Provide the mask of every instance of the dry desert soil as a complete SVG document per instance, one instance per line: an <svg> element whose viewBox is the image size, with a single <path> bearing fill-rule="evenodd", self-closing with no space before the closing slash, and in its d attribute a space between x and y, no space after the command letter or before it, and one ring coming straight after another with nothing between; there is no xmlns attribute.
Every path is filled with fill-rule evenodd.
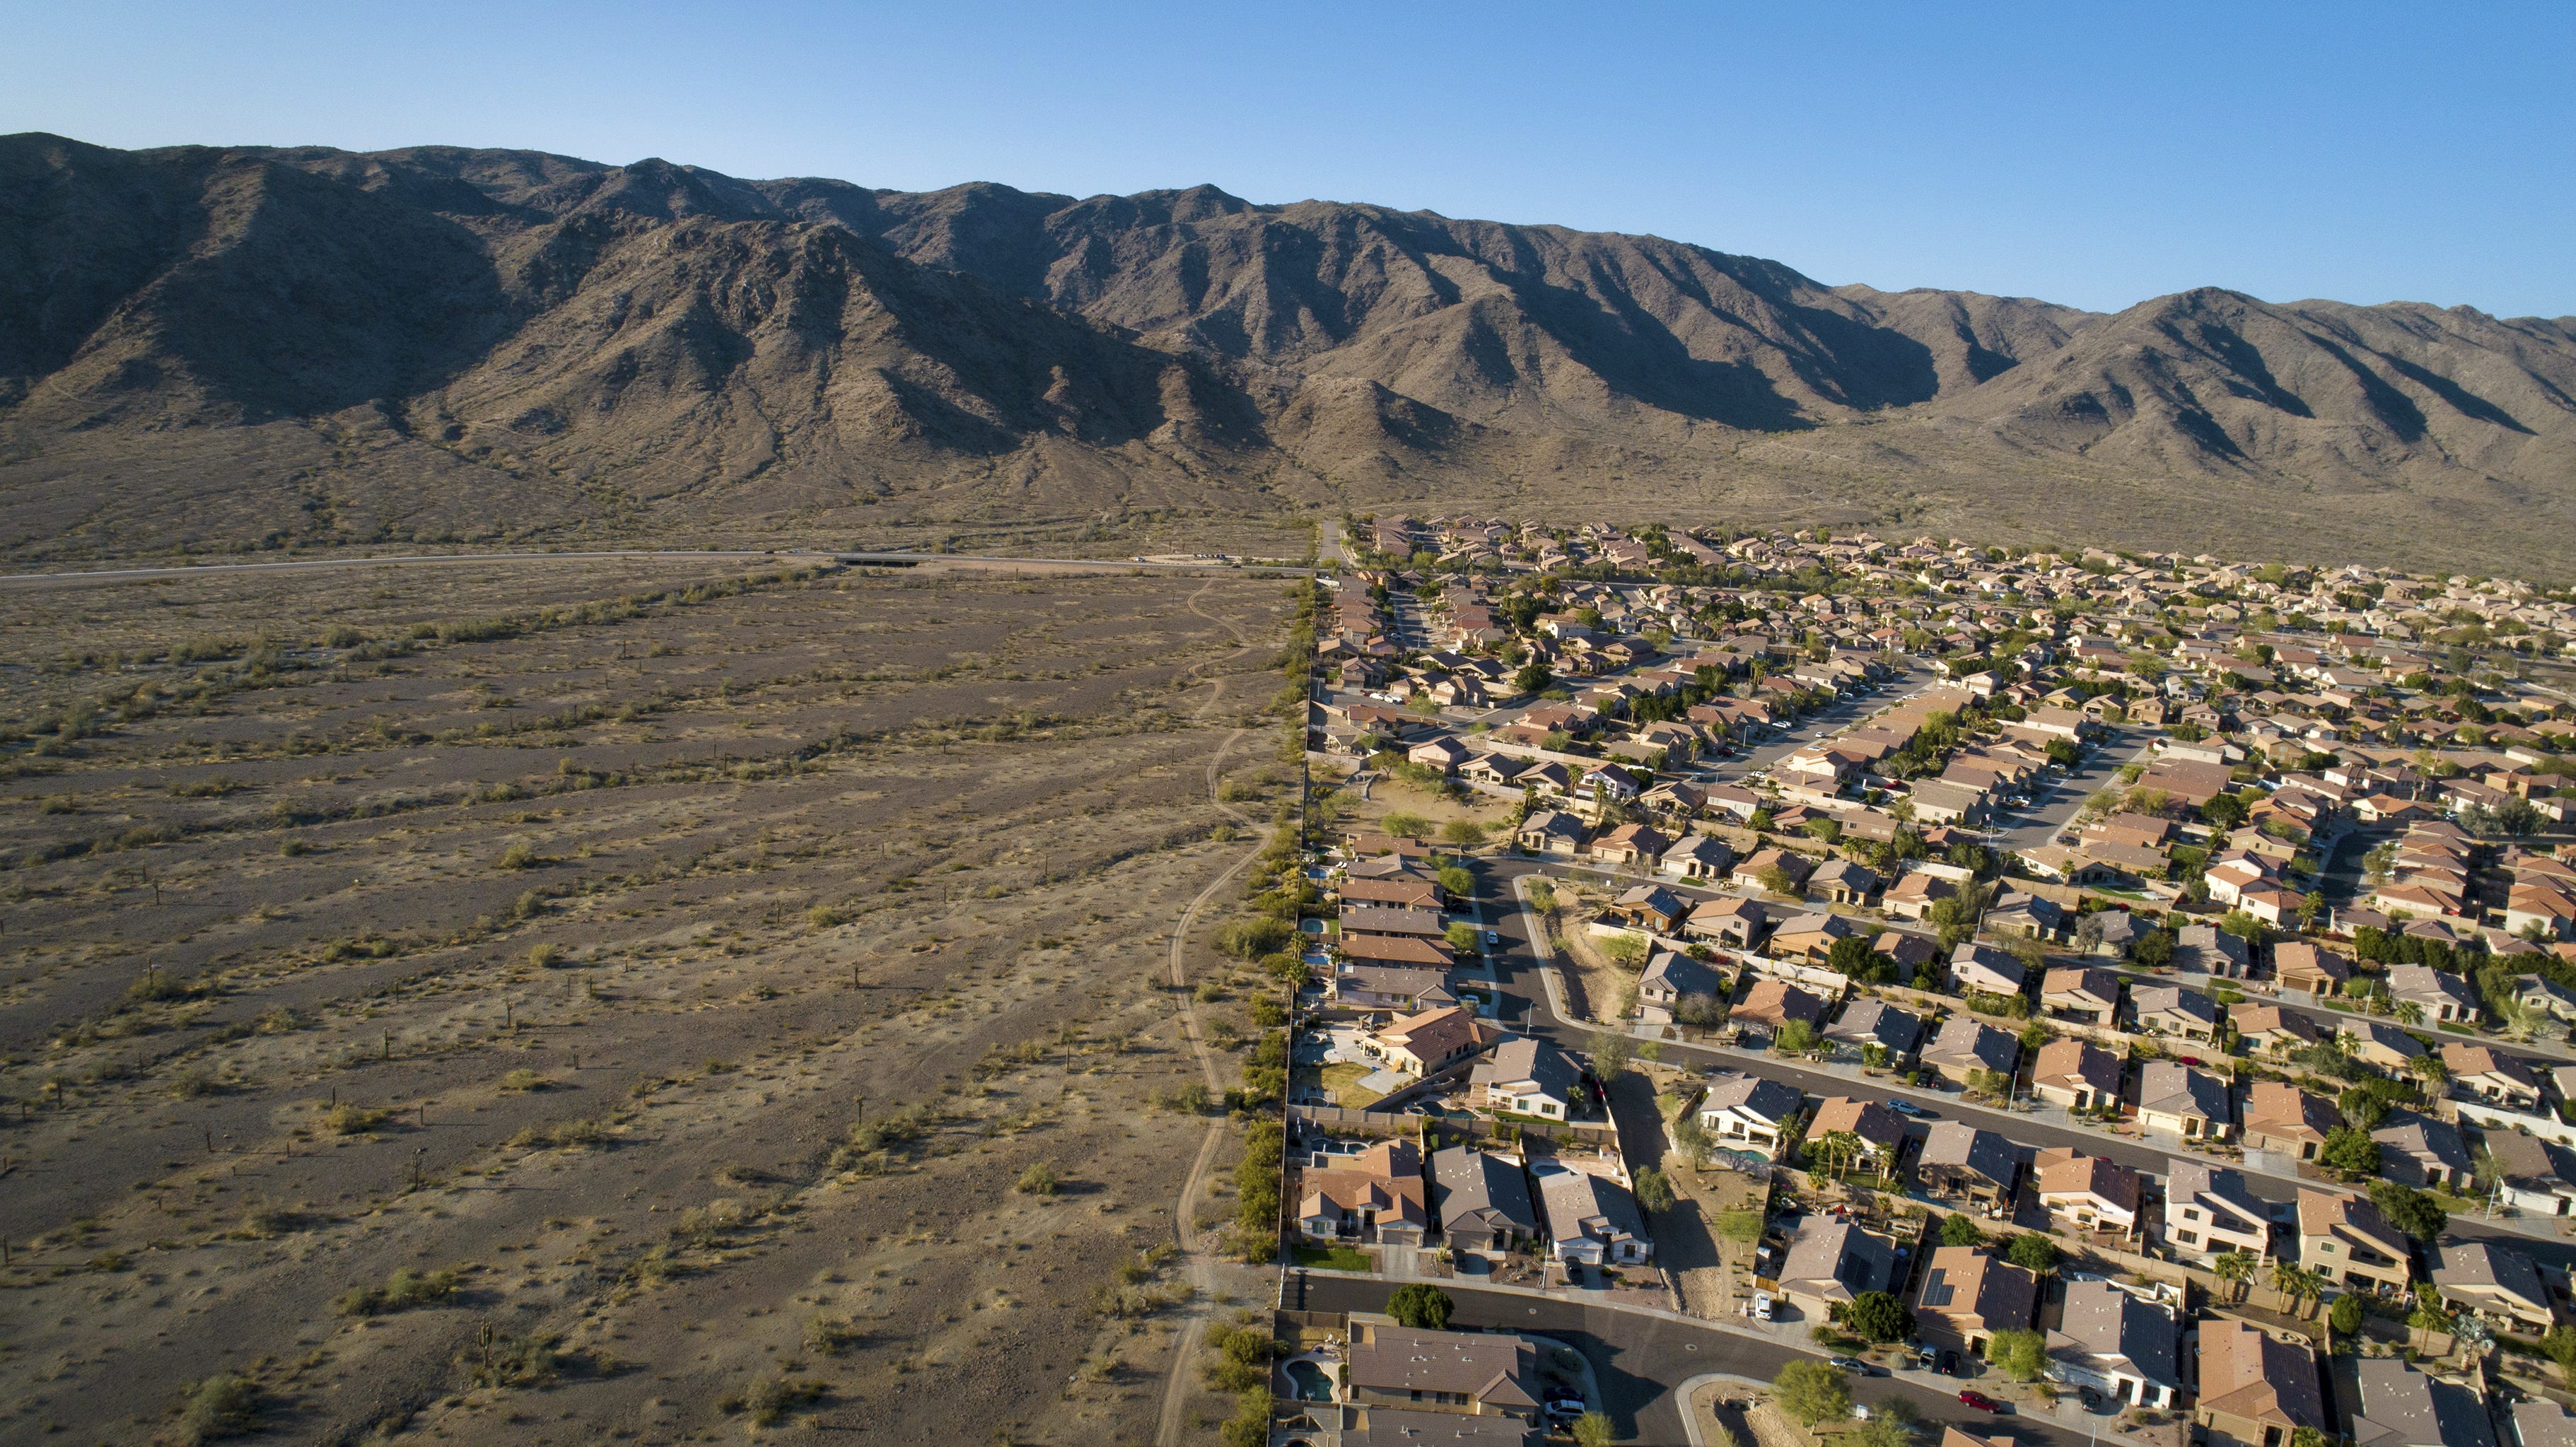
<svg viewBox="0 0 2576 1447"><path fill-rule="evenodd" d="M1230 1290L1170 1244L1227 1202L1175 1203L1215 1123L1150 1103L1206 1075L1180 1022L1229 1043L1257 986L1207 947L1228 895L1196 916L1171 983L1174 922L1253 849L1298 770L1283 757L1277 651L1290 607L1282 579L981 571L936 563L896 572L628 558L0 586L0 715L10 731L0 808L0 1439L178 1442L228 1423L278 1441L681 1442L863 1429L871 1441L1102 1444L1151 1438L1183 1322ZM190 1390L225 1374L249 1384L230 1404ZM1183 1424L1228 1407L1184 1395Z"/></svg>

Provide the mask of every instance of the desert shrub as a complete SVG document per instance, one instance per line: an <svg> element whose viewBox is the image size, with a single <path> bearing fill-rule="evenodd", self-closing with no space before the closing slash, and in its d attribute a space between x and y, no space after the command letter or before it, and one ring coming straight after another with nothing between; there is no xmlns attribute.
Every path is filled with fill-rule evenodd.
<svg viewBox="0 0 2576 1447"><path fill-rule="evenodd" d="M794 1410L822 1401L828 1391L828 1383L813 1379L792 1379L781 1375L765 1379L754 1387L743 1404L753 1425L760 1427L776 1426Z"/></svg>
<svg viewBox="0 0 2576 1447"><path fill-rule="evenodd" d="M1184 1085L1157 1090L1151 1098L1154 1104L1162 1108L1189 1115L1205 1115L1214 1103L1211 1093L1203 1083L1193 1082Z"/></svg>
<svg viewBox="0 0 2576 1447"><path fill-rule="evenodd" d="M538 968L552 968L565 961L564 952L554 943L540 943L531 947L527 958L531 965Z"/></svg>
<svg viewBox="0 0 2576 1447"><path fill-rule="evenodd" d="M502 869L521 870L537 867L543 861L532 843L525 839L514 839L508 843L497 862Z"/></svg>
<svg viewBox="0 0 2576 1447"><path fill-rule="evenodd" d="M818 1315L809 1320L803 1338L806 1349L825 1356L840 1356L853 1349L865 1339L865 1333L845 1317Z"/></svg>
<svg viewBox="0 0 2576 1447"><path fill-rule="evenodd" d="M195 1444L246 1434L253 1428L260 1405L259 1388L242 1378L222 1373L187 1386L180 1416L180 1434L183 1441Z"/></svg>
<svg viewBox="0 0 2576 1447"><path fill-rule="evenodd" d="M556 1338L548 1334L533 1334L523 1338L490 1332L465 1357L468 1378L473 1385L487 1387L535 1387L554 1381L561 1363L555 1349Z"/></svg>
<svg viewBox="0 0 2576 1447"><path fill-rule="evenodd" d="M505 1092L522 1093L542 1091L550 1088L554 1084L550 1079L534 1071L522 1068L510 1071L500 1080L499 1088Z"/></svg>
<svg viewBox="0 0 2576 1447"><path fill-rule="evenodd" d="M1013 1188L1020 1193L1046 1197L1050 1197L1058 1193L1062 1182L1052 1166L1044 1162L1038 1162L1026 1167Z"/></svg>
<svg viewBox="0 0 2576 1447"><path fill-rule="evenodd" d="M384 1286L352 1288L337 1298L335 1305L340 1314L352 1316L380 1315L443 1302L452 1297L458 1289L458 1273L445 1271L422 1274L403 1269L395 1272Z"/></svg>
<svg viewBox="0 0 2576 1447"><path fill-rule="evenodd" d="M588 1118L526 1127L510 1138L509 1144L524 1147L567 1147L596 1145L607 1140L607 1132L599 1122Z"/></svg>
<svg viewBox="0 0 2576 1447"><path fill-rule="evenodd" d="M364 1108L353 1103L341 1103L327 1107L321 1114L322 1127L334 1134L349 1135L369 1133L391 1117L388 1110Z"/></svg>
<svg viewBox="0 0 2576 1447"><path fill-rule="evenodd" d="M1216 932L1215 945L1220 951L1233 957L1250 960L1288 948L1295 940L1295 930L1288 922L1263 916L1234 919Z"/></svg>

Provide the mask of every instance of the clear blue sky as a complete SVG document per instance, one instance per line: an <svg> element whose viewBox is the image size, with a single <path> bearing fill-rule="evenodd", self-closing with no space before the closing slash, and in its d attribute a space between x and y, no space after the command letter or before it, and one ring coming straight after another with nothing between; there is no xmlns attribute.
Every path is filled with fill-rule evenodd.
<svg viewBox="0 0 2576 1447"><path fill-rule="evenodd" d="M2270 299L2416 300L2512 315L2576 314L2576 4L1938 3L1633 6L1297 4L682 3L362 5L0 0L0 131L47 130L102 144L315 143L365 150L428 142L536 148L618 163L655 155L746 176L823 175L912 190L980 179L1076 195L1211 183L1259 202L1324 197L1504 220L1647 232L1783 261L1826 282L1970 288L2112 309L2195 284L2227 285Z"/></svg>

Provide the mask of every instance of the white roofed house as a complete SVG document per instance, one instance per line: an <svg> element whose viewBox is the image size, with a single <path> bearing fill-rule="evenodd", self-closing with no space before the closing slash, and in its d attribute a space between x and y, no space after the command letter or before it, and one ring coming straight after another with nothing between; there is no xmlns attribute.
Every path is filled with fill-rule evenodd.
<svg viewBox="0 0 2576 1447"><path fill-rule="evenodd" d="M1724 977L1713 966L1679 952L1663 951L1654 954L1640 979L1638 989L1639 1017L1649 1024L1671 1024L1678 1018L1683 1000L1701 996L1713 1003L1717 1000Z"/></svg>
<svg viewBox="0 0 2576 1447"><path fill-rule="evenodd" d="M2432 1024L2455 1021L2475 1024L2483 1015L2474 991L2462 977L2421 965L2399 964L2390 969L2386 983L2391 999L2401 1003L2412 1003L2421 1009L2423 1023Z"/></svg>
<svg viewBox="0 0 2576 1447"><path fill-rule="evenodd" d="M1556 1120L1566 1120L1580 1089L1580 1069L1571 1058L1552 1044L1530 1037L1513 1037L1496 1048L1491 1059L1472 1067L1470 1100L1488 1109Z"/></svg>
<svg viewBox="0 0 2576 1447"><path fill-rule="evenodd" d="M1752 1150L1775 1160L1788 1129L1804 1107L1804 1097L1796 1088L1768 1078L1721 1070L1710 1075L1708 1088L1698 1107L1698 1120L1721 1149Z"/></svg>
<svg viewBox="0 0 2576 1447"><path fill-rule="evenodd" d="M2235 1114L2226 1082L2213 1073L2168 1060L2154 1060L2141 1065L2137 1113L2142 1126L2170 1131L2187 1139L2223 1141L2236 1134Z"/></svg>
<svg viewBox="0 0 2576 1447"><path fill-rule="evenodd" d="M2261 1256L2271 1255L2269 1209L2252 1194L2240 1172L2186 1157L2174 1157L2165 1183L2164 1241L2180 1257L2204 1264L2222 1253L2242 1250Z"/></svg>
<svg viewBox="0 0 2576 1447"><path fill-rule="evenodd" d="M2474 1310L2508 1329L2537 1336L2548 1332L2564 1316L2531 1258L2517 1250L2485 1241L2454 1241L2441 1247L2432 1280L2450 1308Z"/></svg>
<svg viewBox="0 0 2576 1447"><path fill-rule="evenodd" d="M1975 990L2002 995L2020 993L2028 973L2018 960L2001 950L1970 943L1961 943L1953 953L1950 968L1952 983L1962 990Z"/></svg>
<svg viewBox="0 0 2576 1447"><path fill-rule="evenodd" d="M1543 1163L1534 1167L1552 1253L1559 1261L1597 1266L1642 1263L1651 1258L1653 1249L1642 1214L1629 1190L1616 1179L1560 1164Z"/></svg>
<svg viewBox="0 0 2576 1447"><path fill-rule="evenodd" d="M2208 996L2173 985L2139 985L2130 991L2131 1010L2139 1033L2174 1036L2189 1040L2207 1042L2214 1040L2219 1016L2214 1002Z"/></svg>
<svg viewBox="0 0 2576 1447"><path fill-rule="evenodd" d="M2069 1283L2065 1290L2060 1326L2046 1335L2051 1377L2141 1407L2170 1407L2184 1388L2178 1360L2182 1332L2176 1311L2162 1303L2149 1301L2115 1283L2100 1280Z"/></svg>

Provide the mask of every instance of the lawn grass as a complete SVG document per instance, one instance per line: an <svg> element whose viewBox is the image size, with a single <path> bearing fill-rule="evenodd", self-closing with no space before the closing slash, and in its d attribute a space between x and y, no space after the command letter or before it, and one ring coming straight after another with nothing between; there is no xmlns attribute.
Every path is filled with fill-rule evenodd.
<svg viewBox="0 0 2576 1447"><path fill-rule="evenodd" d="M1363 1087L1358 1082L1375 1073L1374 1068L1354 1063L1344 1062L1325 1066L1320 1073L1321 1086L1332 1093L1332 1097L1337 1104L1346 1108L1363 1109L1383 1098L1383 1094Z"/></svg>
<svg viewBox="0 0 2576 1447"><path fill-rule="evenodd" d="M1365 1253L1349 1246L1341 1245L1325 1248L1299 1244L1294 1249L1295 1265L1345 1271L1370 1272L1376 1269L1374 1260Z"/></svg>

